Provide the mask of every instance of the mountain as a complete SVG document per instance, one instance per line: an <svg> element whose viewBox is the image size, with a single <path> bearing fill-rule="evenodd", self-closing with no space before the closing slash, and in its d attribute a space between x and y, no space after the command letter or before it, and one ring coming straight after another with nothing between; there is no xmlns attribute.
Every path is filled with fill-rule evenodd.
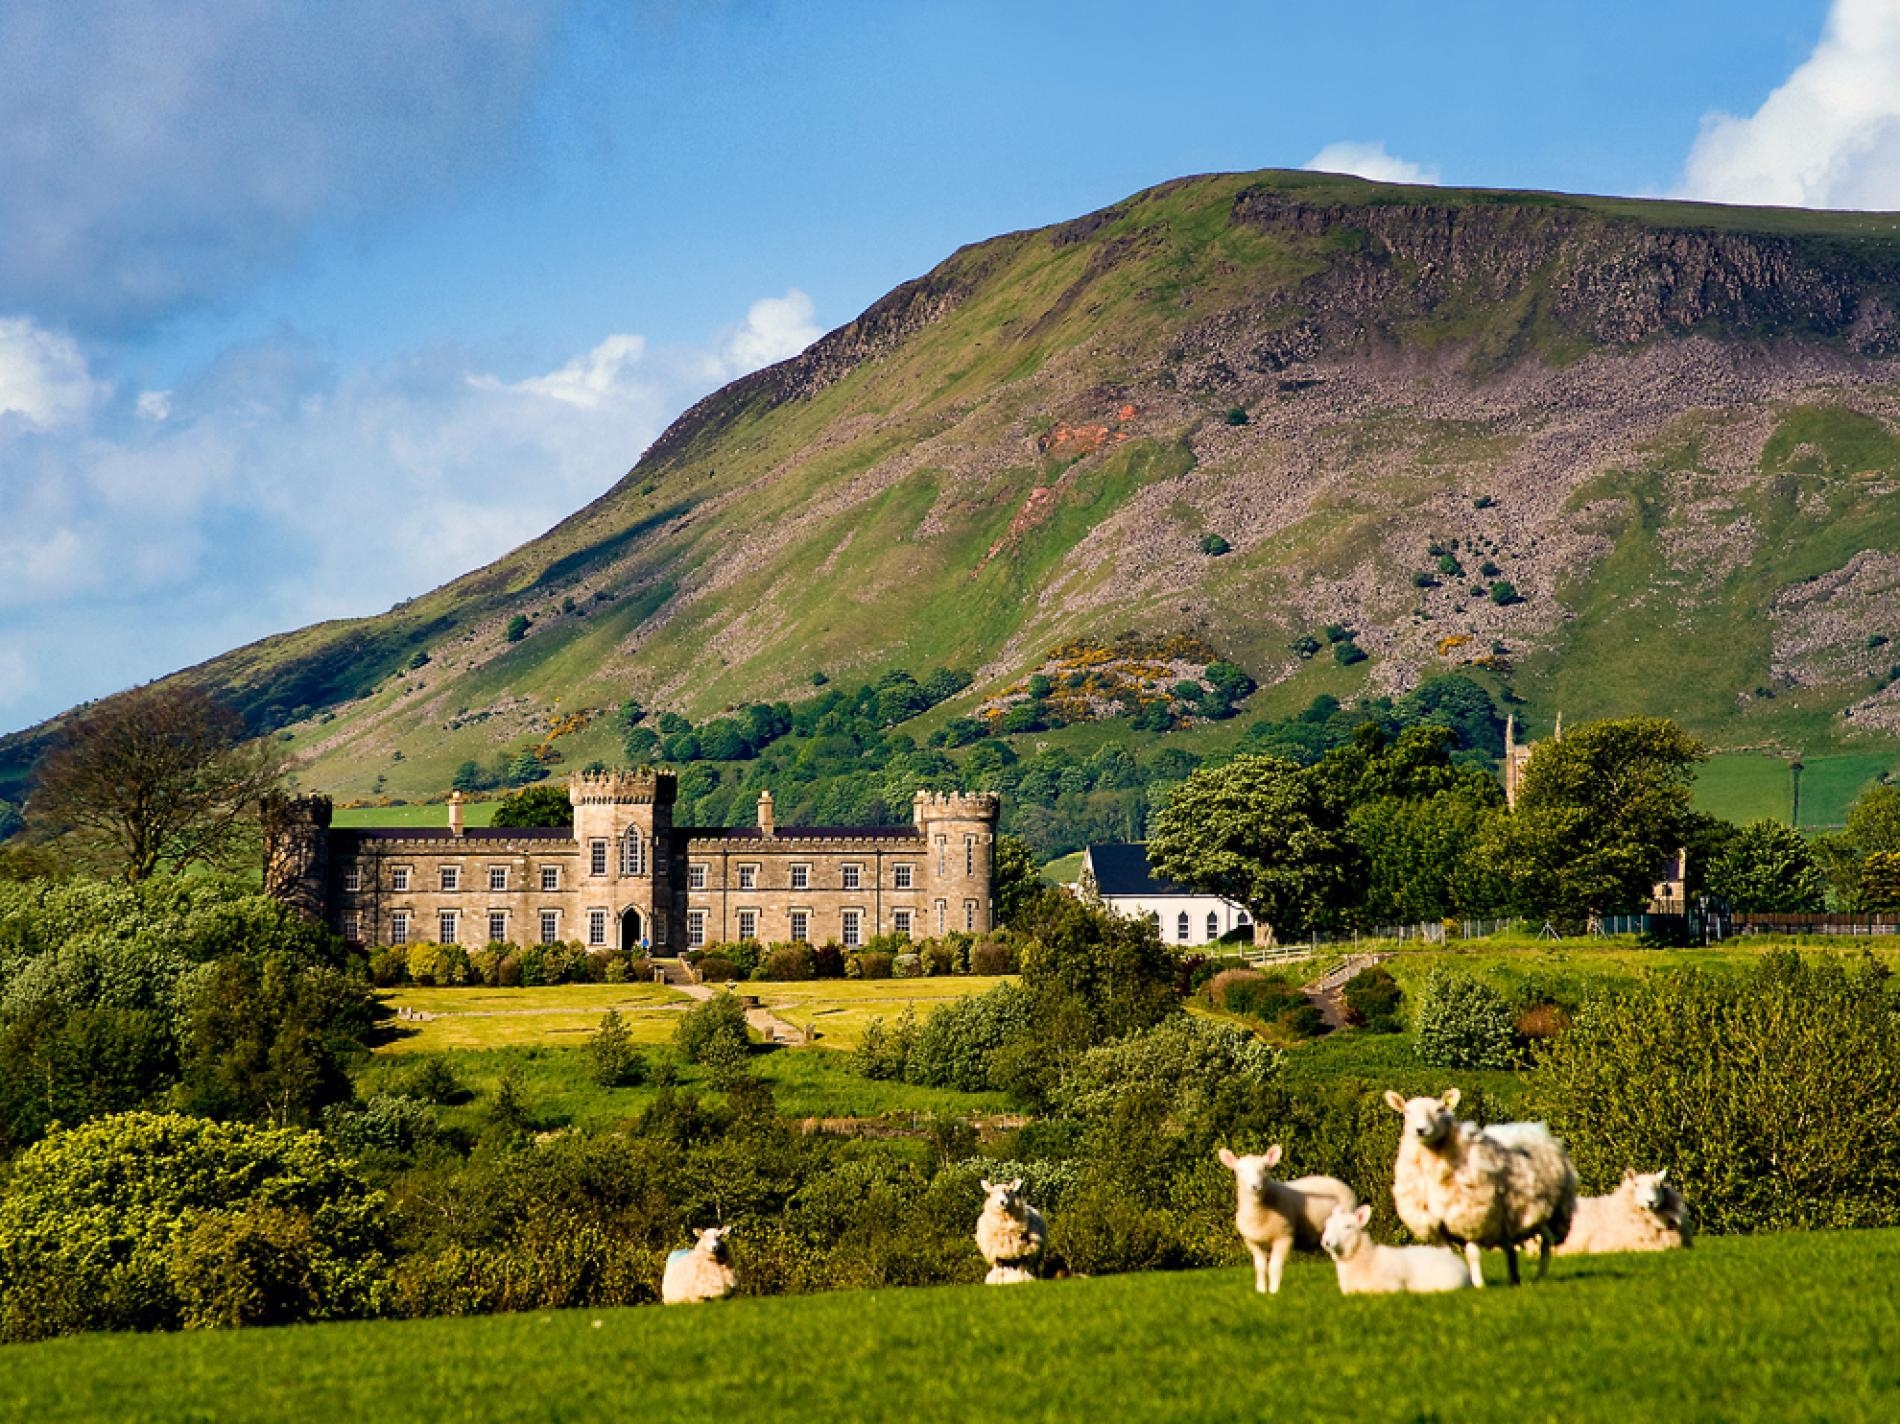
<svg viewBox="0 0 1900 1424"><path fill-rule="evenodd" d="M346 795L439 792L456 763L561 733L568 760L614 755L608 711L628 696L698 718L745 699L808 696L815 674L862 681L892 667L964 666L977 684L940 713L955 716L1024 677L1062 640L1193 634L1261 682L1254 706L1286 709L1321 691L1398 690L1460 666L1547 713L1672 713L1721 744L1809 751L1883 742L1900 722L1900 217L1395 186L1319 174L1267 172L1179 179L1077 220L966 246L794 358L732 383L685 412L601 498L503 559L377 617L326 623L251 644L177 675L224 693L305 759L304 781ZM1301 657L1294 645L1331 623L1353 629L1364 662ZM0 741L0 783L17 780L45 742L45 726Z"/></svg>

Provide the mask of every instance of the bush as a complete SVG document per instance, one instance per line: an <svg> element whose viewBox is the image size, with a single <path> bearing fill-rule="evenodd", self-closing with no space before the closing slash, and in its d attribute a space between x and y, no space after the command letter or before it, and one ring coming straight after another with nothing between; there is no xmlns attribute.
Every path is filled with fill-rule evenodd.
<svg viewBox="0 0 1900 1424"><path fill-rule="evenodd" d="M912 952L895 955L892 961L891 970L891 977L901 979L923 977L923 960L920 954Z"/></svg>
<svg viewBox="0 0 1900 1424"><path fill-rule="evenodd" d="M851 1059L853 1071L864 1078L881 1081L906 1081L909 1075L911 1057L917 1031L914 1012L908 1008L890 1025L882 1018L874 1019L865 1029Z"/></svg>
<svg viewBox="0 0 1900 1424"><path fill-rule="evenodd" d="M1345 984L1342 991L1349 1023L1375 1033L1391 1033L1403 1030L1402 990L1390 972L1381 966L1375 965L1362 970Z"/></svg>
<svg viewBox="0 0 1900 1424"><path fill-rule="evenodd" d="M393 945L378 950L370 957L369 968L371 980L378 987L395 987L406 983L408 946L404 945Z"/></svg>
<svg viewBox="0 0 1900 1424"><path fill-rule="evenodd" d="M812 954L814 977L820 979L837 979L845 977L846 972L845 957L841 947L835 943L828 943L822 946L812 947Z"/></svg>
<svg viewBox="0 0 1900 1424"><path fill-rule="evenodd" d="M894 956L879 952L863 952L847 958L847 975L866 980L886 980L893 977L892 971ZM853 964L857 967L855 975L850 971Z"/></svg>
<svg viewBox="0 0 1900 1424"><path fill-rule="evenodd" d="M1341 666L1350 666L1365 660L1368 656L1363 649L1359 647L1355 641L1349 639L1332 645L1336 663Z"/></svg>
<svg viewBox="0 0 1900 1424"><path fill-rule="evenodd" d="M204 1213L181 1218L181 1232L171 1251L169 1266L172 1287L179 1301L180 1323L187 1329L230 1328L251 1325L279 1325L320 1318L323 1301L317 1263L320 1254L308 1213L252 1204L242 1211Z"/></svg>
<svg viewBox="0 0 1900 1424"><path fill-rule="evenodd" d="M1433 970L1421 987L1418 999L1415 1044L1419 1061L1433 1066L1458 1069L1509 1069L1517 1064L1513 1017L1502 996L1478 980L1446 965Z"/></svg>
<svg viewBox="0 0 1900 1424"><path fill-rule="evenodd" d="M984 976L1006 975L1017 972L1017 956L1013 947L1006 941L994 940L985 940L972 947L970 958L970 971L973 975Z"/></svg>
<svg viewBox="0 0 1900 1424"><path fill-rule="evenodd" d="M1209 533L1202 538L1199 545L1201 552L1211 557L1217 557L1222 556L1231 551L1231 544L1223 537L1216 533Z"/></svg>
<svg viewBox="0 0 1900 1424"><path fill-rule="evenodd" d="M1034 1014L1032 996L1018 986L1005 984L942 1006L925 1018L908 1055L908 1080L916 1084L975 1092L993 1086L992 1056L1010 1040L1028 1035Z"/></svg>
<svg viewBox="0 0 1900 1424"><path fill-rule="evenodd" d="M740 977L738 966L722 955L709 954L702 957L694 967L699 975L701 982L720 983L736 981Z"/></svg>
<svg viewBox="0 0 1900 1424"><path fill-rule="evenodd" d="M759 967L752 976L756 979L774 981L805 981L815 978L815 956L809 946L802 944L786 944L772 947L762 958Z"/></svg>
<svg viewBox="0 0 1900 1424"><path fill-rule="evenodd" d="M590 1076L597 1085L608 1088L635 1086L645 1079L645 1063L633 1040L624 1020L617 1010L610 1009L603 1017L597 1030L588 1041Z"/></svg>
<svg viewBox="0 0 1900 1424"><path fill-rule="evenodd" d="M398 1095L424 1103L438 1105L452 1105L467 1101L470 1095L466 1087L459 1079L445 1057L432 1054L416 1058L406 1070L395 1079L392 1088Z"/></svg>
<svg viewBox="0 0 1900 1424"><path fill-rule="evenodd" d="M685 1012L675 1032L674 1043L688 1062L706 1063L731 1054L735 1048L739 1056L747 1053L749 1042L744 1009L737 997L729 993L718 993Z"/></svg>

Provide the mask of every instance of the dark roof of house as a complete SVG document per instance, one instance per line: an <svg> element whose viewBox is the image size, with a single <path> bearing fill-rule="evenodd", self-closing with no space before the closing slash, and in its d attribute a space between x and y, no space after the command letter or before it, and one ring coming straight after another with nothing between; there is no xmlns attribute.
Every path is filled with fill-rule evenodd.
<svg viewBox="0 0 1900 1424"><path fill-rule="evenodd" d="M459 837L454 837L446 826L429 827L354 827L332 828L332 837L360 840L378 840L401 839L486 841L526 839L543 840L573 840L573 832L570 828L538 827L507 828L501 827L467 827Z"/></svg>
<svg viewBox="0 0 1900 1424"><path fill-rule="evenodd" d="M1180 896L1198 893L1171 882L1156 878L1150 869L1144 845L1139 843L1105 843L1088 845L1086 852L1088 863L1092 867L1098 892L1105 897L1130 896Z"/></svg>

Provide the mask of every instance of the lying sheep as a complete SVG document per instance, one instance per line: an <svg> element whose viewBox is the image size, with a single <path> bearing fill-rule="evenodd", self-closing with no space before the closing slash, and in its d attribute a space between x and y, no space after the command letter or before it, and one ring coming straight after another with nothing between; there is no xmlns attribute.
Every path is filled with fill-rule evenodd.
<svg viewBox="0 0 1900 1424"><path fill-rule="evenodd" d="M1284 1265L1292 1249L1318 1250L1327 1219L1337 1209L1351 1210L1356 1204L1355 1194L1346 1184L1328 1176L1308 1176L1288 1182L1274 1181L1267 1173L1281 1160L1282 1146L1274 1143L1264 1154L1241 1157L1222 1147L1218 1159L1235 1174L1237 1189L1236 1228L1255 1262L1257 1292L1278 1294Z"/></svg>
<svg viewBox="0 0 1900 1424"><path fill-rule="evenodd" d="M1373 1209L1368 1203L1354 1209L1340 1208L1327 1217L1321 1238L1324 1251L1334 1260L1341 1294L1374 1293L1436 1293L1467 1288L1471 1283L1465 1263L1452 1249L1436 1246L1391 1247L1375 1243L1364 1233Z"/></svg>
<svg viewBox="0 0 1900 1424"><path fill-rule="evenodd" d="M1481 1248L1503 1249L1512 1285L1519 1283L1516 1245L1534 1236L1541 1240L1540 1273L1546 1268L1550 1247L1567 1234L1575 1203L1575 1173L1561 1144L1540 1124L1507 1125L1502 1136L1457 1122L1452 1114L1461 1096L1455 1088L1440 1098L1421 1097L1408 1100L1389 1090L1384 1101L1405 1118L1394 1174L1393 1198L1401 1220L1421 1241L1446 1242L1465 1248L1473 1285L1482 1287Z"/></svg>
<svg viewBox="0 0 1900 1424"><path fill-rule="evenodd" d="M1693 1235L1686 1203L1680 1193L1666 1182L1667 1169L1651 1174L1639 1174L1630 1168L1615 1192L1604 1196L1584 1198L1579 1201L1568 1238L1557 1248L1559 1255L1668 1250L1691 1246Z"/></svg>
<svg viewBox="0 0 1900 1424"><path fill-rule="evenodd" d="M989 1268L985 1284L995 1285L1031 1282L1037 1279L1047 1242L1047 1229L1041 1214L1028 1204L1021 1191L1023 1183L1021 1178L1005 1183L981 1182L987 1200L976 1225L975 1240Z"/></svg>
<svg viewBox="0 0 1900 1424"><path fill-rule="evenodd" d="M720 1299L733 1294L738 1284L726 1240L729 1227L714 1227L699 1231L693 1248L675 1250L668 1255L664 1269L661 1293L663 1303L670 1305Z"/></svg>

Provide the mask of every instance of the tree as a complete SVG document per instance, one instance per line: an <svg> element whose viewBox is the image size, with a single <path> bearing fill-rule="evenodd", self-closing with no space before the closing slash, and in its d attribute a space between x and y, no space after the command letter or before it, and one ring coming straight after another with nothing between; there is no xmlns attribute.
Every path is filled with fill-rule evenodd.
<svg viewBox="0 0 1900 1424"><path fill-rule="evenodd" d="M505 797L498 804L492 825L511 828L534 827L565 828L572 826L572 806L565 786L538 784L525 787Z"/></svg>
<svg viewBox="0 0 1900 1424"><path fill-rule="evenodd" d="M1900 911L1900 851L1879 851L1867 857L1861 868L1860 900L1862 907L1868 911L1886 913Z"/></svg>
<svg viewBox="0 0 1900 1424"><path fill-rule="evenodd" d="M451 778L451 789L464 792L474 792L486 789L490 784L489 779L475 760L471 759L463 762L457 767Z"/></svg>
<svg viewBox="0 0 1900 1424"><path fill-rule="evenodd" d="M1044 887L1033 851L1026 841L1014 835L1002 835L996 841L993 859L993 880L999 922L1004 925L1012 924Z"/></svg>
<svg viewBox="0 0 1900 1424"><path fill-rule="evenodd" d="M638 1085L645 1077L645 1063L633 1041L624 1019L617 1010L609 1009L588 1042L591 1076L597 1085L609 1088Z"/></svg>
<svg viewBox="0 0 1900 1424"><path fill-rule="evenodd" d="M15 806L4 800L0 800L0 841L6 840L19 830L22 824L22 817Z"/></svg>
<svg viewBox="0 0 1900 1424"><path fill-rule="evenodd" d="M521 641L525 636L530 624L529 618L522 614L516 614L509 620L505 630L505 641L512 643Z"/></svg>
<svg viewBox="0 0 1900 1424"><path fill-rule="evenodd" d="M231 863L250 845L261 800L280 781L281 761L269 741L246 742L242 718L198 689L178 684L147 686L97 705L77 716L43 766L30 811L44 834L64 842L83 858L135 882L166 870Z"/></svg>
<svg viewBox="0 0 1900 1424"><path fill-rule="evenodd" d="M1789 825L1773 820L1759 820L1730 835L1703 877L1707 891L1724 899L1737 913L1779 913L1817 911L1825 908L1826 878L1806 838Z"/></svg>
<svg viewBox="0 0 1900 1424"><path fill-rule="evenodd" d="M1817 838L1813 847L1841 907L1848 910L1872 909L1863 897L1864 866L1869 857L1883 853L1900 853L1900 786L1882 783L1869 787L1849 810L1844 828L1838 833Z"/></svg>
<svg viewBox="0 0 1900 1424"><path fill-rule="evenodd" d="M1337 809L1296 763L1271 756L1240 756L1223 767L1197 770L1174 790L1155 818L1147 846L1150 865L1159 876L1248 905L1255 918L1280 931L1296 931L1326 919L1354 881L1353 858Z"/></svg>

